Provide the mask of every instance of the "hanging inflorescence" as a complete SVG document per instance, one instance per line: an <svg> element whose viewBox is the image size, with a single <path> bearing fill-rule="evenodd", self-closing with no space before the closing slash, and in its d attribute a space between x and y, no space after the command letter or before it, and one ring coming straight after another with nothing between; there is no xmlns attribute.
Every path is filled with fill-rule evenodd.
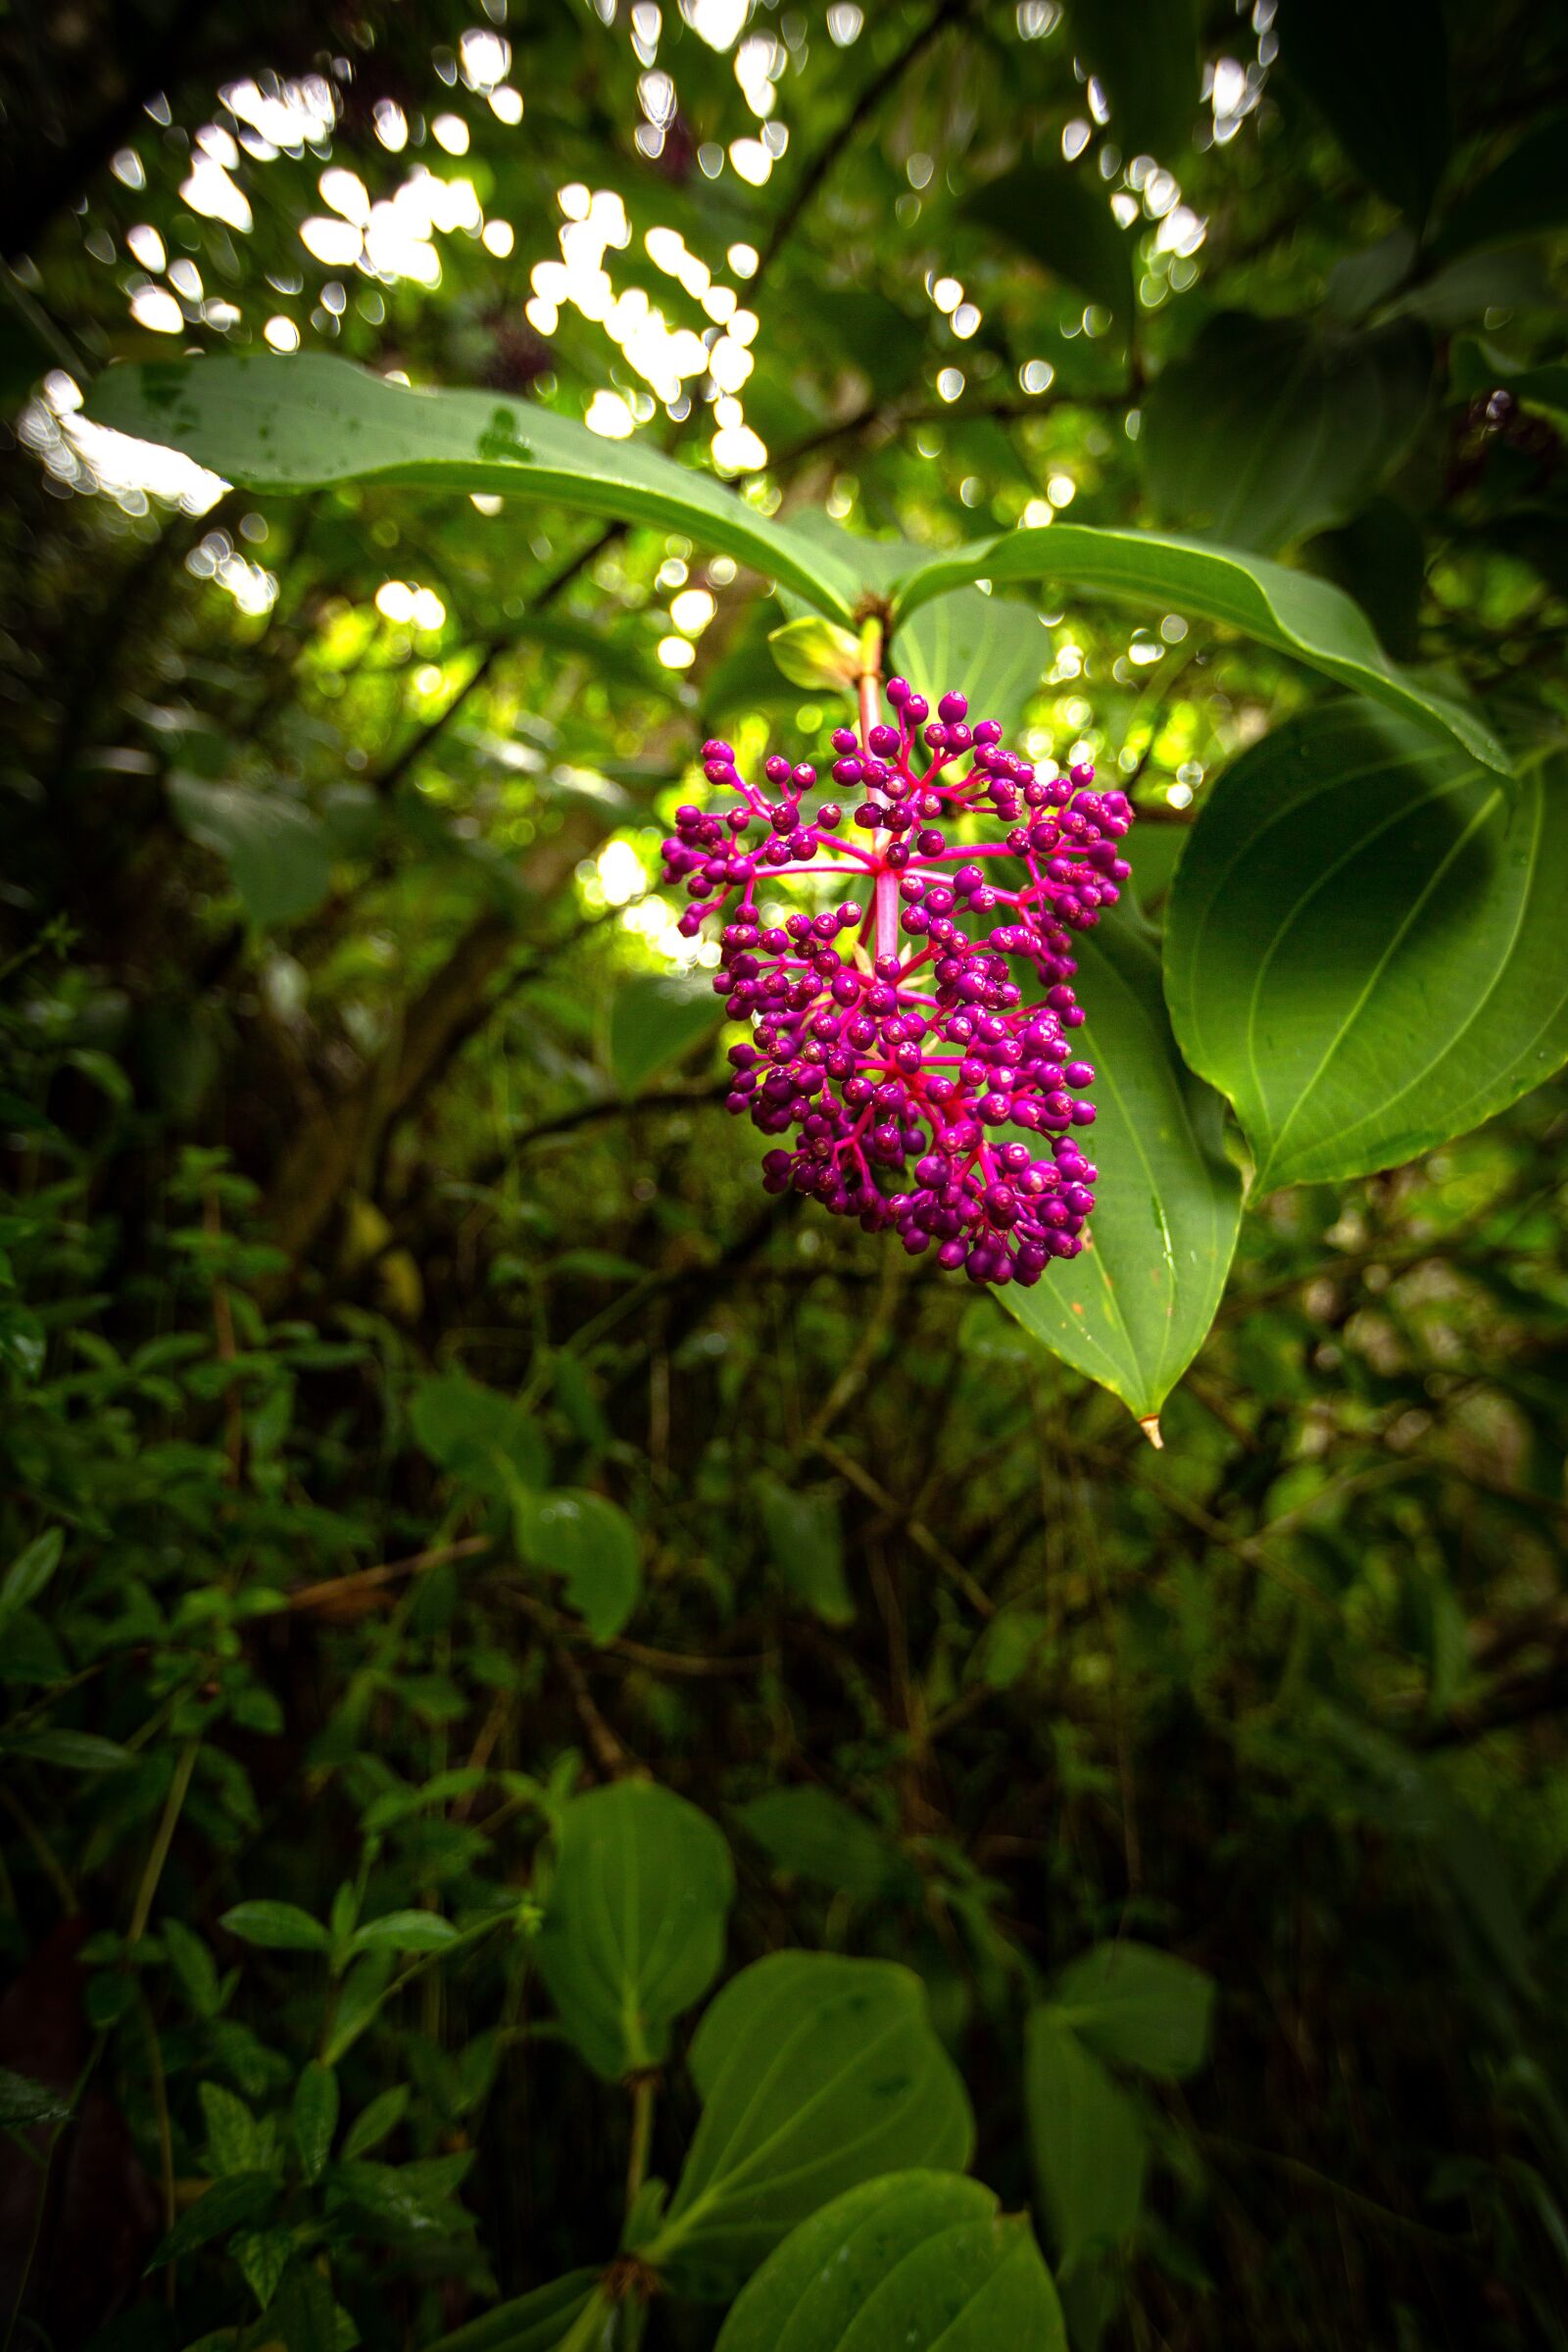
<svg viewBox="0 0 1568 2352"><path fill-rule="evenodd" d="M1095 792L1089 766L1047 779L1003 744L996 721L968 725L965 697L944 694L933 721L925 699L897 677L885 689L896 720L833 733L833 784L864 795L849 812L833 801L805 812L817 772L775 754L763 762L766 792L741 777L729 744L704 746L705 776L739 800L725 811L682 806L664 852L664 878L690 897L678 927L695 937L709 913L725 913L715 989L753 1028L752 1042L732 1046L729 1108L794 1145L764 1154L763 1183L776 1194L792 1187L874 1232L894 1228L911 1254L935 1246L939 1262L979 1282L1035 1284L1050 1261L1079 1253L1098 1173L1075 1140L1096 1115L1084 1093L1096 1074L1069 1042L1085 1017L1072 990L1071 933L1093 925L1130 869L1117 849L1134 813L1122 791ZM854 893L824 911L766 922L758 902L770 880L832 873ZM1004 836L949 846L955 826L1004 825ZM1030 1003L1016 973L1032 968L1044 993Z"/></svg>

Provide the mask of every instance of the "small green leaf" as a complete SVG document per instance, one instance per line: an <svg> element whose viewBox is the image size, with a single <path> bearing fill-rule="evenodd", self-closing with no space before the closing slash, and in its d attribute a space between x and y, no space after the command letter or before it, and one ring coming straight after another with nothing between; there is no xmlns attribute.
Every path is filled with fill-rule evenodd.
<svg viewBox="0 0 1568 2352"><path fill-rule="evenodd" d="M514 1523L519 1551L530 1564L562 1576L568 1603L584 1620L596 1642L607 1642L619 1634L638 1602L642 1581L636 1531L624 1512L608 1498L588 1491L562 1489L539 1494L520 1489L514 1498Z"/></svg>
<svg viewBox="0 0 1568 2352"><path fill-rule="evenodd" d="M1025 2216L1004 2217L993 2191L956 2174L899 2171L854 2187L801 2224L770 2255L743 2290L720 2330L716 2352L1066 2352L1066 2336L1056 2294Z"/></svg>
<svg viewBox="0 0 1568 2352"><path fill-rule="evenodd" d="M845 1571L842 1531L837 1501L823 1491L792 1488L765 1473L758 1479L757 1491L771 1561L797 1595L820 1620L831 1625L844 1626L854 1620L855 1605Z"/></svg>
<svg viewBox="0 0 1568 2352"><path fill-rule="evenodd" d="M55 1527L36 1538L12 1562L0 1584L0 1625L33 1602L46 1588L57 1568L64 1547L64 1530Z"/></svg>
<svg viewBox="0 0 1568 2352"><path fill-rule="evenodd" d="M94 419L139 438L175 448L229 479L251 488L301 490L359 480L424 484L460 492L499 492L603 516L680 532L797 589L813 608L849 620L857 583L783 524L771 521L707 474L663 457L638 441L613 442L537 404L519 405L479 391L408 389L328 354L260 358L228 357L116 367L97 379L89 403Z"/></svg>
<svg viewBox="0 0 1568 2352"><path fill-rule="evenodd" d="M37 2125L65 2120L72 2112L70 2099L43 2083L5 2068L0 2068L0 2130L21 2130Z"/></svg>
<svg viewBox="0 0 1568 2352"><path fill-rule="evenodd" d="M455 1370L420 1379L410 1399L410 1419L416 1439L426 1453L454 1478L497 1498L510 1501L518 1482L529 1488L544 1486L550 1469L545 1442L532 1415L513 1398Z"/></svg>
<svg viewBox="0 0 1568 2352"><path fill-rule="evenodd" d="M708 2300L726 2297L795 2226L843 2191L898 2166L961 2171L973 2145L973 2123L963 2085L931 2027L920 1979L892 1962L780 1951L741 1972L707 2009L693 2041L690 2064L705 2107L664 2223L644 2253L680 2290Z"/></svg>
<svg viewBox="0 0 1568 2352"><path fill-rule="evenodd" d="M1166 2080L1183 2080L1203 2064L1215 1990L1213 1978L1175 1956L1127 1939L1099 1944L1059 1973L1051 2008L1098 2055Z"/></svg>
<svg viewBox="0 0 1568 2352"><path fill-rule="evenodd" d="M126 1770L136 1761L130 1749L101 1736L66 1729L48 1729L10 1737L4 1742L6 1752L66 1770L94 1773Z"/></svg>
<svg viewBox="0 0 1568 2352"><path fill-rule="evenodd" d="M863 665L857 636L833 622L814 614L804 615L770 631L767 641L780 673L792 683L810 690L854 693Z"/></svg>
<svg viewBox="0 0 1568 2352"><path fill-rule="evenodd" d="M337 2122L340 2096L338 2079L333 2071L315 2059L307 2063L296 2085L293 2103L293 2131L304 2179L310 2183L319 2180L329 2155Z"/></svg>
<svg viewBox="0 0 1568 2352"><path fill-rule="evenodd" d="M1135 2106L1099 2060L1049 2008L1036 2008L1028 2018L1025 2044L1025 2094L1037 2185L1060 2271L1066 2271L1087 2255L1117 2246L1131 2234L1139 2213L1148 2153L1146 2135Z"/></svg>
<svg viewBox="0 0 1568 2352"><path fill-rule="evenodd" d="M409 2084L398 2084L374 2098L350 2125L345 2134L342 2152L345 2160L351 2160L367 2153L388 2135L402 2119L409 2106L411 2092Z"/></svg>
<svg viewBox="0 0 1568 2352"><path fill-rule="evenodd" d="M222 1914L220 1924L233 1936L266 1949L324 1952L330 1943L327 1929L298 1906L285 1902L263 1899L242 1902Z"/></svg>
<svg viewBox="0 0 1568 2352"><path fill-rule="evenodd" d="M395 1952L431 1952L443 1949L459 1940L459 1932L451 1922L436 1913L414 1909L400 1909L362 1924L355 1932L349 1946L352 1955L380 1950Z"/></svg>
<svg viewBox="0 0 1568 2352"><path fill-rule="evenodd" d="M630 1780L569 1799L562 1814L555 1877L535 1949L541 1976L575 2045L598 2074L612 2082L664 2062L674 2021L703 1997L722 1963L727 1913L733 1894L733 1870L725 1838L709 1817L677 1795L649 1782Z"/></svg>
<svg viewBox="0 0 1568 2352"><path fill-rule="evenodd" d="M1557 818L1568 780L1568 755L1554 745L1533 751L1505 781L1407 722L1362 705L1342 705L1292 720L1231 763L1194 828L1172 889L1165 935L1166 989L1185 1058L1234 1102L1254 1157L1256 1189L1351 1177L1398 1164L1490 1117L1553 1073L1568 1056L1568 829Z"/></svg>
<svg viewBox="0 0 1568 2352"><path fill-rule="evenodd" d="M1183 1063L1165 1011L1156 936L1124 905L1076 944L1079 994L1087 1015L1083 1038L1096 1065L1097 1121L1088 1139L1099 1172L1088 1249L1071 1261L1050 1264L1036 1287L1002 1289L1000 1301L1036 1339L1120 1397L1140 1420L1152 1421L1204 1340L1219 1304L1239 1231L1242 1179L1222 1150L1222 1101Z"/></svg>
<svg viewBox="0 0 1568 2352"><path fill-rule="evenodd" d="M684 1056L703 1037L714 1031L726 1016L723 1002L713 992L710 973L646 973L629 974L617 984L610 1008L605 1058L620 1096L635 1097L665 1067Z"/></svg>
<svg viewBox="0 0 1568 2352"><path fill-rule="evenodd" d="M777 1868L797 1873L829 1887L865 1898L919 1889L918 1876L902 1853L860 1814L822 1788L773 1788L737 1809L737 1818L768 1853Z"/></svg>
<svg viewBox="0 0 1568 2352"><path fill-rule="evenodd" d="M1456 742L1487 765L1507 773L1508 756L1479 712L1390 663L1359 607L1328 583L1251 554L1158 532L1106 529L1060 523L1024 528L927 562L902 575L896 606L901 616L970 579L1047 579L1070 588L1214 620L1309 665Z"/></svg>
<svg viewBox="0 0 1568 2352"><path fill-rule="evenodd" d="M198 2094L207 2130L208 2155L213 2168L222 2176L265 2168L270 2151L269 2141L248 2106L234 2092L212 2081L198 2084Z"/></svg>
<svg viewBox="0 0 1568 2352"><path fill-rule="evenodd" d="M150 2272L175 2260L256 2219L275 2200L279 2185L272 2172L255 2170L228 2174L214 2181L174 2224L156 2250L147 2268Z"/></svg>

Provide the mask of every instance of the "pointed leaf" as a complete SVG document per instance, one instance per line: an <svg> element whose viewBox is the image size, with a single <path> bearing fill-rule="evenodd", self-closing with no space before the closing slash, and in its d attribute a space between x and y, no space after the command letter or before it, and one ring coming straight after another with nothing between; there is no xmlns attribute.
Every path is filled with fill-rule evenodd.
<svg viewBox="0 0 1568 2352"><path fill-rule="evenodd" d="M260 358L228 357L120 367L98 379L89 404L94 420L142 439L174 448L228 479L256 489L305 490L347 481L373 479L539 499L603 517L680 531L795 588L816 610L849 619L857 583L784 525L769 521L713 479L632 441L612 441L543 408L478 391L409 389L325 353Z"/></svg>
<svg viewBox="0 0 1568 2352"><path fill-rule="evenodd" d="M326 1928L300 1907L286 1902L262 1899L240 1903L223 1914L220 1924L238 1938L267 1949L313 1951L326 1951L330 1940Z"/></svg>
<svg viewBox="0 0 1568 2352"><path fill-rule="evenodd" d="M1172 889L1165 943L1167 994L1184 1055L1233 1101L1254 1155L1256 1187L1346 1178L1392 1166L1476 1125L1552 1074L1568 1055L1568 828L1557 820L1568 780L1568 756L1558 745L1531 752L1506 781L1393 715L1353 704L1309 713L1277 730L1231 764L1194 829Z"/></svg>
<svg viewBox="0 0 1568 2352"><path fill-rule="evenodd" d="M1028 1331L1080 1371L1116 1393L1140 1420L1153 1417L1202 1343L1219 1305L1239 1230L1243 1182L1223 1151L1221 1098L1185 1066L1171 1032L1161 988L1156 935L1124 905L1077 944L1078 990L1088 1017L1082 1035L1096 1066L1097 1122L1086 1138L1099 1173L1088 1248L1072 1261L1051 1264L1032 1290L1010 1285L999 1292L1001 1301Z"/></svg>
<svg viewBox="0 0 1568 2352"><path fill-rule="evenodd" d="M1390 663L1360 608L1327 582L1250 554L1158 532L1106 529L1061 523L1022 529L928 562L902 575L896 603L901 616L971 578L1048 579L1067 587L1218 621L1286 654L1452 738L1486 764L1506 773L1508 757L1481 714Z"/></svg>
<svg viewBox="0 0 1568 2352"><path fill-rule="evenodd" d="M1071 2030L1042 2006L1029 2015L1025 2042L1025 2094L1036 2180L1059 2272L1067 2270L1084 2256L1118 2245L1131 2233L1139 2214L1148 2150L1144 2129L1132 2101Z"/></svg>
<svg viewBox="0 0 1568 2352"><path fill-rule="evenodd" d="M733 1896L733 1869L724 1837L708 1816L667 1789L644 1781L624 1781L571 1799L563 1812L555 1879L535 1948L541 1974L573 2042L596 2072L611 2082L661 2064L668 2054L671 2025L707 1992L722 1963L727 1913Z"/></svg>
<svg viewBox="0 0 1568 2352"><path fill-rule="evenodd" d="M717 2352L1064 2352L1067 2339L1055 2291L1025 2216L1003 2216L994 2192L954 2173L899 2172L856 2186L803 2223L778 2246L741 2293L719 2334Z"/></svg>

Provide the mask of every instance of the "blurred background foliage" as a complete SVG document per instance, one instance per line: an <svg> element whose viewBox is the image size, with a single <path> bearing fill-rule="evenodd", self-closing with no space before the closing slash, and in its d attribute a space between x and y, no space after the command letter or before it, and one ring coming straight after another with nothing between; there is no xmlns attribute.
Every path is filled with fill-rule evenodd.
<svg viewBox="0 0 1568 2352"><path fill-rule="evenodd" d="M549 1829L568 1788L645 1769L722 1824L740 1873L730 1961L794 1944L912 1964L978 2113L980 2177L1040 2218L1078 2347L1520 2347L1568 2336L1568 1855L1563 1086L1402 1170L1264 1199L1156 1455L1127 1413L970 1292L757 1188L754 1140L724 1120L715 1009L656 890L657 846L705 734L809 741L839 715L777 672L757 579L659 532L375 486L262 499L84 422L82 393L109 359L194 348L331 348L417 383L473 382L680 451L760 508L947 547L1026 519L1207 527L1348 586L1396 658L1551 717L1562 710L1566 24L1555 9L1261 0L1249 12L1115 0L791 5L348 0L323 8L78 4L0 22L6 118L0 1177L0 1680L5 1686L0 2066L21 2079L0 2159L0 2301L14 2344L416 2343L608 2250L628 2156L625 2100L564 2048L531 1958ZM1039 612L1029 749L1120 774L1140 804L1139 888L1156 914L1191 816L1224 763L1322 690L1209 622L1095 606ZM1216 1985L1207 2063L1147 2077L1071 2132L1030 2007L1060 1965L1117 1936L1180 1954ZM244 2213L142 2283L154 2243L212 2176L271 2166L302 2068L327 2052L380 2168L320 2203L304 2156L281 2254ZM366 1913L458 1922L335 2013L298 1957L222 1923L241 1901L330 1917L343 1882ZM677 2076L656 2125L655 2169L676 2169L696 2108ZM291 2244L328 2263L328 2307L277 2280ZM710 2343L701 2313L657 2310L659 2342Z"/></svg>

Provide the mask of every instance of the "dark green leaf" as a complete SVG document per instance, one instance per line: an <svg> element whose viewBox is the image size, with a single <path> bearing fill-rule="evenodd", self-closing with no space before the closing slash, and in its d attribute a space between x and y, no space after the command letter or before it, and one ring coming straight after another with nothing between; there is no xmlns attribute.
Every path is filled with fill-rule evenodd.
<svg viewBox="0 0 1568 2352"><path fill-rule="evenodd" d="M1025 2216L1004 2217L994 2192L954 2173L899 2172L860 2184L811 2216L775 2249L742 2292L719 2333L719 2352L1067 2352L1058 2300Z"/></svg>
<svg viewBox="0 0 1568 2352"><path fill-rule="evenodd" d="M916 1873L889 1839L850 1806L822 1788L770 1789L738 1809L737 1818L766 1850L776 1866L844 1892L867 1899L919 1886Z"/></svg>
<svg viewBox="0 0 1568 2352"><path fill-rule="evenodd" d="M1196 0L1069 0L1069 23L1075 53L1102 84L1110 108L1110 133L1126 156L1143 153L1170 165L1189 144L1200 98Z"/></svg>
<svg viewBox="0 0 1568 2352"><path fill-rule="evenodd" d="M600 2303L600 2272L586 2268L568 2274L499 2307L430 2344L427 2352L556 2352L592 2305Z"/></svg>
<svg viewBox="0 0 1568 2352"><path fill-rule="evenodd" d="M837 1502L827 1492L792 1488L766 1474L758 1480L757 1492L771 1561L797 1595L820 1620L833 1626L852 1623L856 1608L845 1572L842 1532Z"/></svg>
<svg viewBox="0 0 1568 2352"><path fill-rule="evenodd" d="M458 1932L451 1922L435 1913L403 1908L363 1924L356 1932L349 1947L354 1954L376 1950L389 1950L396 1953L438 1951L458 1940Z"/></svg>
<svg viewBox="0 0 1568 2352"><path fill-rule="evenodd" d="M719 2300L735 2288L793 2227L844 2190L898 2166L961 2171L972 2147L973 2125L963 2085L929 2023L922 1984L911 1973L890 1962L783 1951L754 1964L728 1984L705 2014L692 2044L691 2065L705 2107L666 2219L644 2254L683 2291Z"/></svg>
<svg viewBox="0 0 1568 2352"><path fill-rule="evenodd" d="M20 1610L29 1606L46 1588L57 1568L64 1546L64 1531L56 1527L39 1536L13 1560L0 1584L0 1628Z"/></svg>
<svg viewBox="0 0 1568 2352"><path fill-rule="evenodd" d="M1428 402L1432 368L1430 340L1415 323L1396 323L1359 335L1317 329L1297 321L1227 311L1209 320L1188 353L1165 368L1145 399L1142 442L1152 493L1169 518L1202 526L1236 547L1270 549L1348 517L1411 442Z"/></svg>
<svg viewBox="0 0 1568 2352"><path fill-rule="evenodd" d="M176 2260L236 2228L253 2221L273 2202L278 2192L278 2181L270 2171L232 2172L214 2181L178 2218L157 2248L147 2268L151 2271Z"/></svg>
<svg viewBox="0 0 1568 2352"><path fill-rule="evenodd" d="M1131 2233L1139 2213L1148 2151L1145 2132L1133 2103L1094 2054L1047 2008L1036 2008L1028 2017L1025 2045L1025 2093L1036 2180L1058 2269L1065 2272L1086 2255L1120 2244Z"/></svg>
<svg viewBox="0 0 1568 2352"><path fill-rule="evenodd" d="M94 1773L120 1771L129 1768L136 1761L131 1751L105 1737L68 1729L49 1729L12 1736L5 1740L6 1752L66 1770Z"/></svg>
<svg viewBox="0 0 1568 2352"><path fill-rule="evenodd" d="M345 2134L342 2152L346 2161L365 2154L392 2132L408 2109L411 2093L409 2084L398 2084L377 2096L352 2122Z"/></svg>
<svg viewBox="0 0 1568 2352"><path fill-rule="evenodd" d="M293 2131L305 2180L312 2182L319 2179L329 2155L338 2118L340 2093L336 2074L318 2060L307 2063L296 2084L293 2103Z"/></svg>
<svg viewBox="0 0 1568 2352"><path fill-rule="evenodd" d="M1226 770L1193 833L1173 886L1166 927L1166 988L1185 1057L1232 1099L1253 1152L1257 1188L1355 1175L1394 1165L1478 1123L1552 1073L1568 1055L1568 829L1554 819L1568 774L1559 749L1535 749L1506 781L1389 713L1354 704L1307 714L1268 736Z"/></svg>
<svg viewBox="0 0 1568 2352"><path fill-rule="evenodd" d="M1109 206L1108 191L1093 168L1023 164L972 192L962 207L964 215L996 232L1124 322L1133 315L1135 240L1118 225Z"/></svg>
<svg viewBox="0 0 1568 2352"><path fill-rule="evenodd" d="M906 612L969 577L1038 578L1150 607L1212 619L1291 656L1456 741L1486 764L1507 772L1507 755L1478 712L1389 662L1359 607L1325 582L1250 554L1164 534L1057 523L1050 527L1026 528L929 562L903 576L897 606Z"/></svg>
<svg viewBox="0 0 1568 2352"><path fill-rule="evenodd" d="M1568 223L1568 185L1561 164L1568 142L1568 114L1558 111L1537 122L1490 173L1449 207L1431 245L1434 259L1446 261L1467 251L1559 228Z"/></svg>
<svg viewBox="0 0 1568 2352"><path fill-rule="evenodd" d="M795 588L816 609L849 619L856 589L833 563L705 475L633 442L612 441L543 408L476 391L409 390L327 354L302 353L295 356L163 362L112 369L92 389L94 419L145 440L163 443L250 488L300 490L358 480L415 483L546 500L595 515L680 531Z"/></svg>
<svg viewBox="0 0 1568 2352"><path fill-rule="evenodd" d="M1443 12L1428 0L1282 0L1277 22L1281 66L1307 93L1349 159L1369 183L1419 226L1425 219L1446 164L1451 134L1447 46Z"/></svg>
<svg viewBox="0 0 1568 2352"><path fill-rule="evenodd" d="M521 1489L514 1498L514 1519L518 1549L529 1563L563 1577L567 1602L584 1620L596 1642L608 1642L620 1633L637 1604L643 1583L636 1531L626 1514L609 1499L592 1492L564 1489L537 1494Z"/></svg>
<svg viewBox="0 0 1568 2352"><path fill-rule="evenodd" d="M220 1924L232 1935L245 1941L269 1949L325 1952L330 1940L326 1928L299 1907L287 1902L260 1899L240 1903L222 1914Z"/></svg>
<svg viewBox="0 0 1568 2352"><path fill-rule="evenodd" d="M168 791L177 823L188 836L223 858L251 920L265 926L288 922L312 913L326 896L331 877L331 854L320 822L308 808L280 794L176 772L170 777Z"/></svg>
<svg viewBox="0 0 1568 2352"><path fill-rule="evenodd" d="M1163 2079L1182 2080L1196 2071L1205 2058L1215 1986L1210 1976L1172 1955L1127 1939L1097 1945L1058 1975L1051 2006L1059 2024L1068 2025L1097 2055Z"/></svg>
<svg viewBox="0 0 1568 2352"><path fill-rule="evenodd" d="M704 1995L722 1964L726 1919L733 1892L733 1870L725 1838L706 1814L653 1783L629 1780L571 1799L563 1812L555 1878L536 1948L540 1972L574 2043L597 2073L611 2082L661 2064L667 2057L672 2023Z"/></svg>
<svg viewBox="0 0 1568 2352"><path fill-rule="evenodd" d="M1000 1299L1027 1330L1070 1363L1116 1394L1141 1420L1153 1418L1207 1334L1221 1298L1239 1227L1243 1183L1223 1151L1221 1099L1184 1065L1171 1031L1161 991L1157 936L1125 905L1078 944L1078 991L1087 1015L1083 1041L1095 1063L1098 1118L1089 1139L1098 1170L1089 1249L1071 1262L1050 1264L1034 1289L1004 1288Z"/></svg>
<svg viewBox="0 0 1568 2352"><path fill-rule="evenodd" d="M72 2112L70 2099L45 2084L8 2069L0 2068L0 2130L20 2130L41 2124L63 2121Z"/></svg>
<svg viewBox="0 0 1568 2352"><path fill-rule="evenodd" d="M313 2265L300 2259L286 2270L281 2285L265 2317L264 2328L281 2341L284 2352L341 2352L337 2311L328 2281Z"/></svg>
<svg viewBox="0 0 1568 2352"><path fill-rule="evenodd" d="M545 1442L532 1415L515 1400L455 1370L419 1380L410 1399L410 1416L415 1436L424 1450L452 1476L501 1499L510 1500L518 1487L543 1487L548 1477L549 1465Z"/></svg>

